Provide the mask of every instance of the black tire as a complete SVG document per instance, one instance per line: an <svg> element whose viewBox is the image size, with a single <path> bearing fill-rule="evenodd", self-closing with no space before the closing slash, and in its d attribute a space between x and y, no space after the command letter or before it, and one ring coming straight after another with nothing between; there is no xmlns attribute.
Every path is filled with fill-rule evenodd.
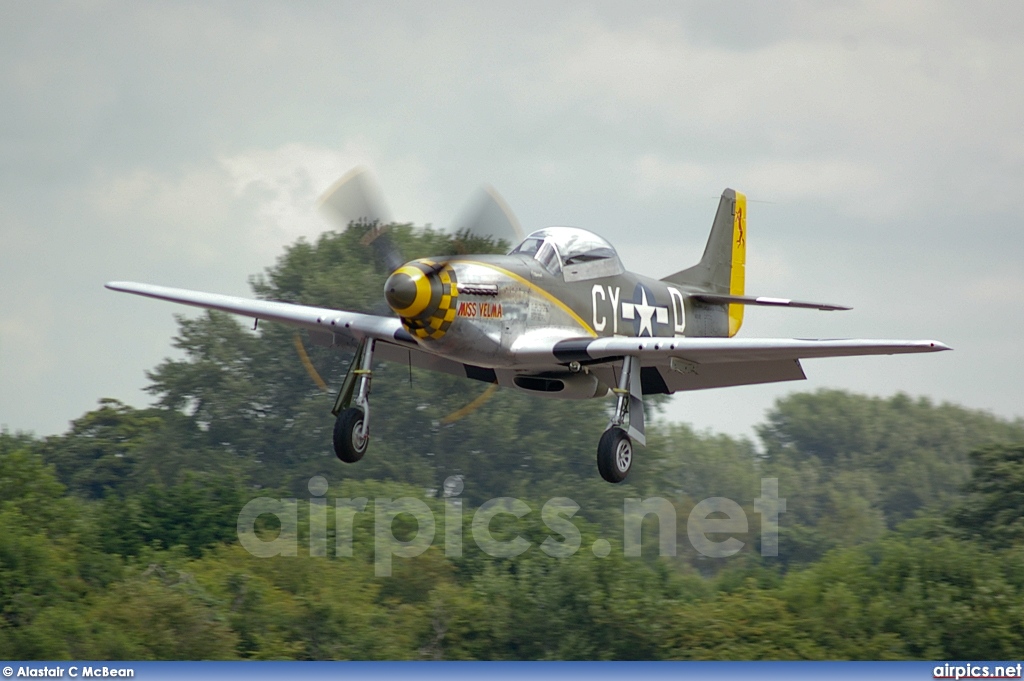
<svg viewBox="0 0 1024 681"><path fill-rule="evenodd" d="M603 479L611 483L621 483L628 475L632 465L633 446L630 438L621 428L613 427L605 431L598 445L597 462L599 471Z"/></svg>
<svg viewBox="0 0 1024 681"><path fill-rule="evenodd" d="M369 434L363 432L364 416L362 411L357 408L347 408L338 415L333 432L333 444L335 453L338 459L346 463L355 463L362 458L368 448Z"/></svg>

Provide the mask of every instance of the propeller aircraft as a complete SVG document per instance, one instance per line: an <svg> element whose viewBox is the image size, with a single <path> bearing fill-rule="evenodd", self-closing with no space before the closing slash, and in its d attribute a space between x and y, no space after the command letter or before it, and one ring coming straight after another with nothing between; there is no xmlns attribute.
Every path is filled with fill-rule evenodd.
<svg viewBox="0 0 1024 681"><path fill-rule="evenodd" d="M355 355L335 400L333 446L338 459L349 464L360 460L368 449L371 419L370 390L374 360L392 361L455 375L548 398L583 399L615 397L611 419L597 446L597 468L606 482L620 483L628 476L634 457L634 443L645 445L644 395L805 379L800 359L827 357L932 352L951 349L935 340L799 339L737 338L746 305L833 310L851 309L843 306L745 294L747 214L745 195L729 188L723 191L702 258L696 265L658 279L627 271L613 246L600 236L581 228L553 226L530 233L505 255L473 254L403 260L387 234L388 217L373 183L364 169L355 169L323 196L320 206L340 218L372 225L367 239L390 274L382 294L392 314L377 315L215 294L132 282L109 282L110 289L304 328L317 344L356 347ZM501 199L493 192L465 230L485 234L491 222L518 232L517 224Z"/></svg>

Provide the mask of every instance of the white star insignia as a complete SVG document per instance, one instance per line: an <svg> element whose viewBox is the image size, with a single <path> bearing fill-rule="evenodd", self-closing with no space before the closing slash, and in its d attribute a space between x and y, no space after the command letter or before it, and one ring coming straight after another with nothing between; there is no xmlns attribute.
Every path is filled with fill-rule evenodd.
<svg viewBox="0 0 1024 681"><path fill-rule="evenodd" d="M643 336L645 329L650 337L654 335L653 323L656 319L658 323L668 324L668 308L650 305L647 299L646 290L641 289L641 303L622 302L622 315L624 319L630 320L635 319L639 314L640 322L638 335Z"/></svg>

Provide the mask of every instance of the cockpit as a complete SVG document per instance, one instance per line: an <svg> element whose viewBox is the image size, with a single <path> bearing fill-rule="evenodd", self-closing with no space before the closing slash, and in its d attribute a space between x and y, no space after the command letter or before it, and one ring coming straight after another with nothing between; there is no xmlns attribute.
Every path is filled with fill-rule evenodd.
<svg viewBox="0 0 1024 681"><path fill-rule="evenodd" d="M624 270L615 249L607 241L593 233L583 229L570 227L549 227L530 234L516 247L509 253L531 256L552 275L562 275L567 282L621 274Z"/></svg>

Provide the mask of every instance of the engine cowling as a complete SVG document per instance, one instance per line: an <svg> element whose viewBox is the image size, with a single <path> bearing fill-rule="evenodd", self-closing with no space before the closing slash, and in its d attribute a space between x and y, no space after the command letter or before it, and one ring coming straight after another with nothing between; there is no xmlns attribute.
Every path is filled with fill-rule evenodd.
<svg viewBox="0 0 1024 681"><path fill-rule="evenodd" d="M436 265L422 261L413 261L404 265L391 274L385 284L385 298L388 304L401 319L406 330L419 340L429 339L438 340L443 337L455 319L458 290L454 270L449 264Z"/></svg>

